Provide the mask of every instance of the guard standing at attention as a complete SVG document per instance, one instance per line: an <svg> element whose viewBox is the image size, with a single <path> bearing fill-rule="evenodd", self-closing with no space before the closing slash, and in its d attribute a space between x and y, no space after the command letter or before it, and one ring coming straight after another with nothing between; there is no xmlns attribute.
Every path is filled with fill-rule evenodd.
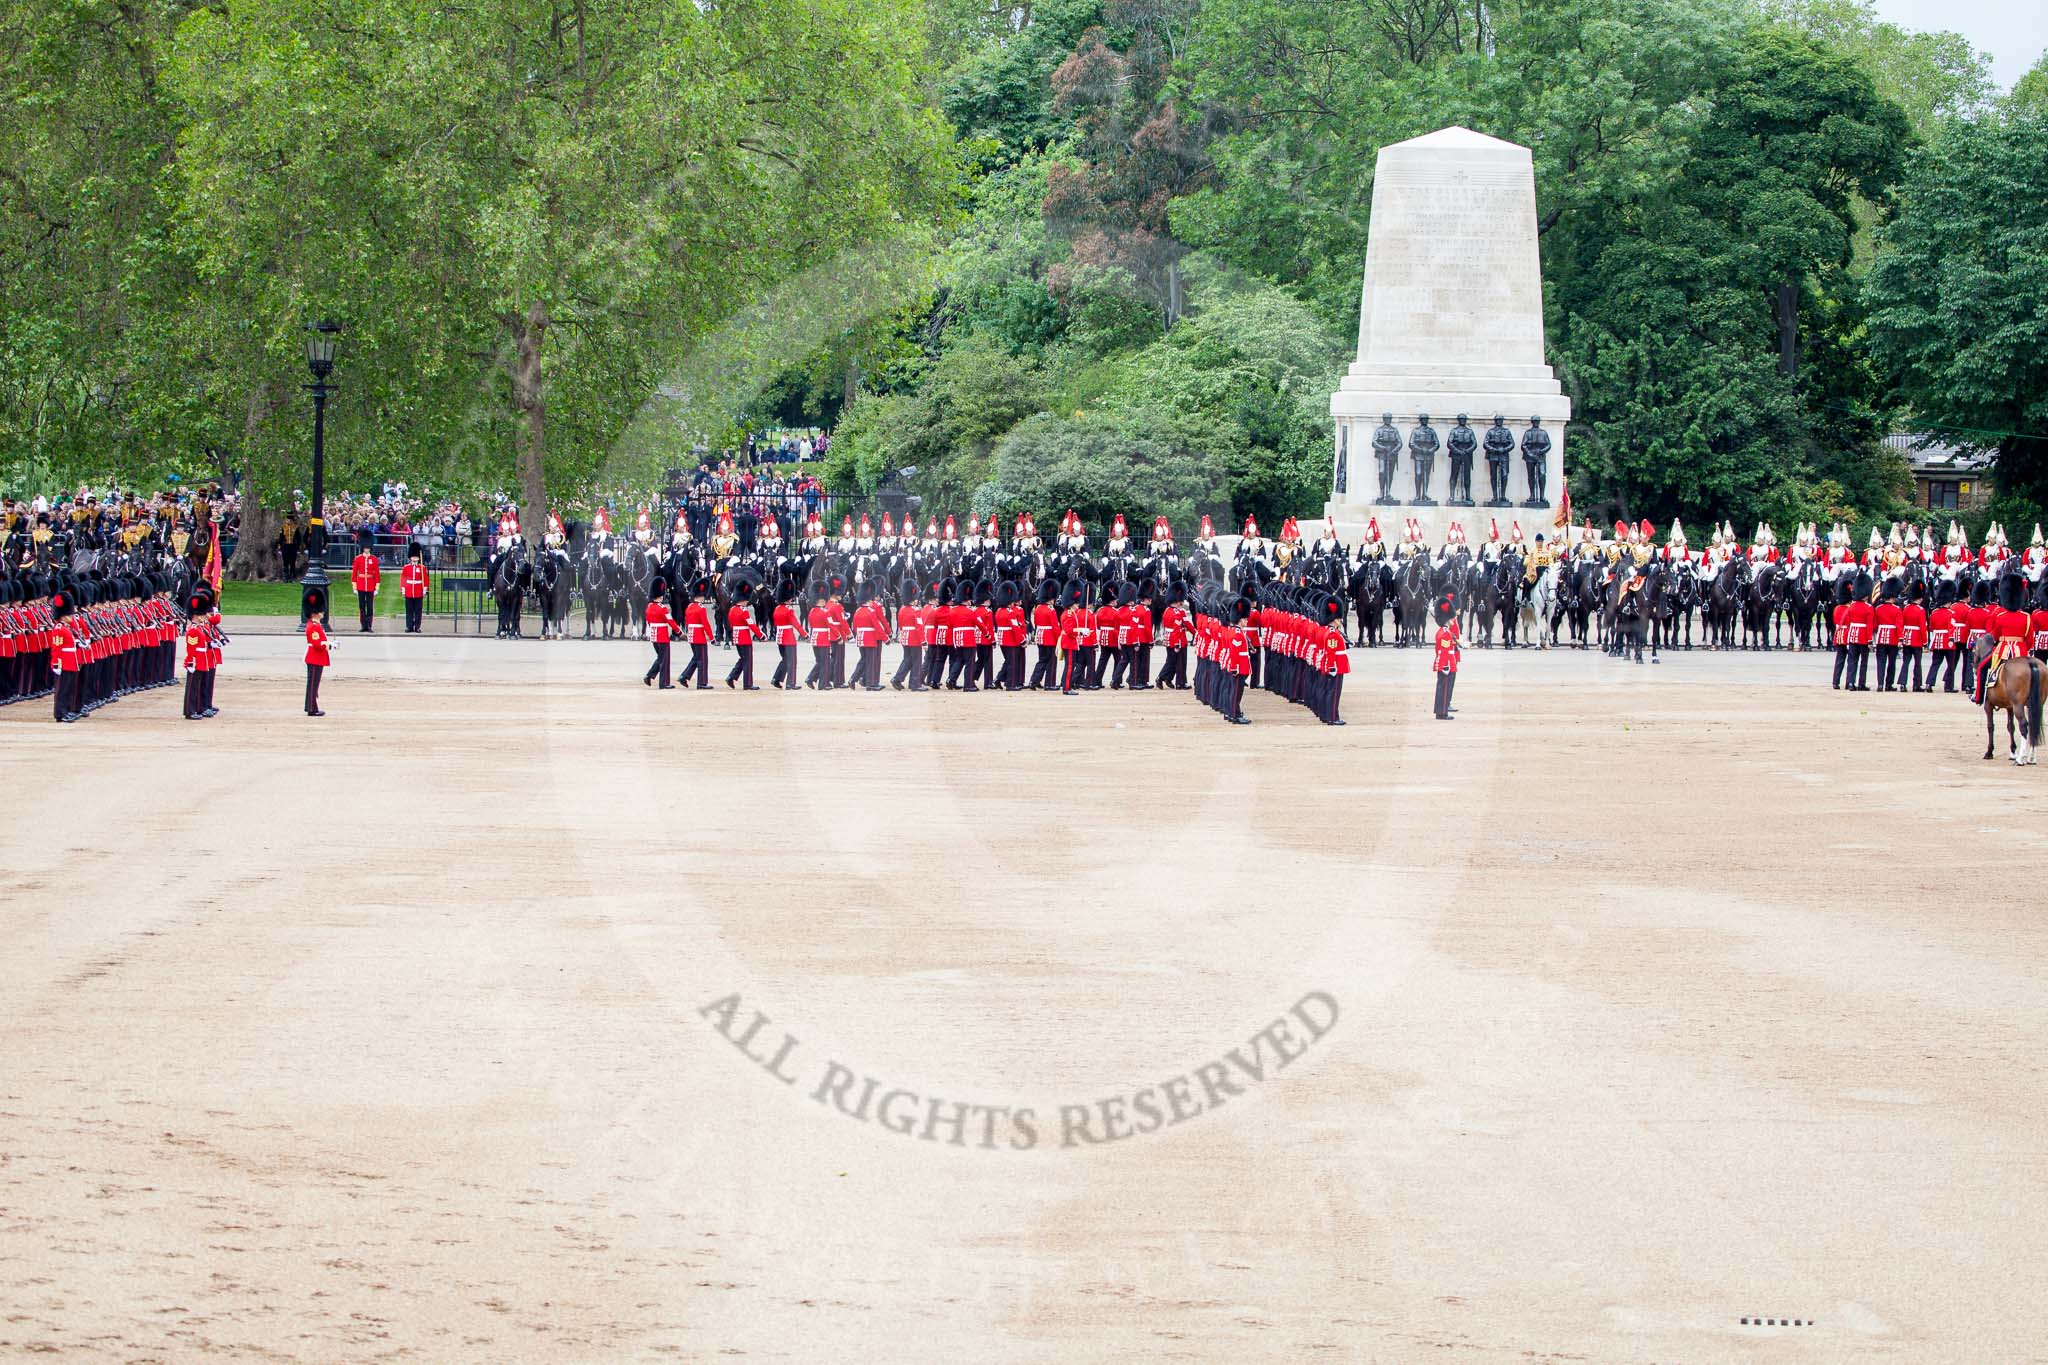
<svg viewBox="0 0 2048 1365"><path fill-rule="evenodd" d="M1441 720L1452 719L1451 704L1461 654L1460 639L1456 622L1454 598L1447 595L1437 603L1435 614L1438 626L1435 636L1435 655L1433 667L1436 675L1435 718Z"/></svg>
<svg viewBox="0 0 2048 1365"><path fill-rule="evenodd" d="M305 698L305 714L312 717L325 715L319 704L319 691L323 673L330 662L330 642L318 611L309 612L304 629L306 648L304 659L307 671Z"/></svg>
<svg viewBox="0 0 2048 1365"><path fill-rule="evenodd" d="M423 560L423 550L417 541L410 546L407 563L401 569L401 589L404 607L406 633L419 633L421 629L424 601L428 584L428 575Z"/></svg>
<svg viewBox="0 0 2048 1365"><path fill-rule="evenodd" d="M360 631L366 634L372 630L376 596L381 580L381 569L366 532L358 539L359 551L353 562L351 578L358 600Z"/></svg>

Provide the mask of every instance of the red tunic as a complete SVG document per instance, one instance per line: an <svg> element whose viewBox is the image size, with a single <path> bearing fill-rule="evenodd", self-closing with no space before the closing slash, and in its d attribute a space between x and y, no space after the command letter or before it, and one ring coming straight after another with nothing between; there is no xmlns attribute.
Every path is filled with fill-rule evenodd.
<svg viewBox="0 0 2048 1365"><path fill-rule="evenodd" d="M712 627L709 611L701 602L693 600L685 607L684 624L688 643L694 645L711 643Z"/></svg>
<svg viewBox="0 0 2048 1365"><path fill-rule="evenodd" d="M409 562L401 569L401 584L402 596L407 599L416 599L425 597L428 584L428 574L424 565L417 562Z"/></svg>
<svg viewBox="0 0 2048 1365"><path fill-rule="evenodd" d="M1846 643L1851 646L1871 644L1875 621L1875 610L1870 602L1864 601L1852 601L1844 607L1844 620L1846 627Z"/></svg>
<svg viewBox="0 0 2048 1365"><path fill-rule="evenodd" d="M315 617L308 620L305 629L306 650L304 663L323 667L328 666L330 659L326 633L319 619Z"/></svg>
<svg viewBox="0 0 2048 1365"><path fill-rule="evenodd" d="M353 561L352 574L352 583L356 591L372 593L377 592L381 579L381 570L375 555L367 550L358 554Z"/></svg>
<svg viewBox="0 0 2048 1365"><path fill-rule="evenodd" d="M1934 609L1930 619L1931 630L1930 647L1937 652L1945 650L1952 645L1952 613L1950 607L1942 606Z"/></svg>
<svg viewBox="0 0 2048 1365"><path fill-rule="evenodd" d="M1874 607L1875 644L1879 646L1890 646L1898 644L1900 631L1903 624L1903 611L1896 603L1886 602Z"/></svg>
<svg viewBox="0 0 2048 1365"><path fill-rule="evenodd" d="M777 603L773 613L773 620L777 646L790 646L799 643L800 629L796 613L788 602Z"/></svg>
<svg viewBox="0 0 2048 1365"><path fill-rule="evenodd" d="M670 642L674 625L673 617L666 603L658 599L649 602L645 610L645 617L651 643L658 645Z"/></svg>
<svg viewBox="0 0 2048 1365"><path fill-rule="evenodd" d="M1455 674L1458 669L1461 654L1458 633L1454 624L1447 624L1437 630L1435 637L1435 648L1434 671L1440 673L1447 672Z"/></svg>
<svg viewBox="0 0 2048 1365"><path fill-rule="evenodd" d="M1927 645L1927 613L1919 604L1909 604L1902 609L1902 622L1899 642L1903 648L1917 649Z"/></svg>
<svg viewBox="0 0 2048 1365"><path fill-rule="evenodd" d="M1032 613L1032 629L1035 642L1041 646L1050 646L1058 643L1060 630L1059 613L1052 604L1041 602L1034 607Z"/></svg>
<svg viewBox="0 0 2048 1365"><path fill-rule="evenodd" d="M731 627L734 645L738 647L750 647L755 641L757 628L751 605L745 602L735 603L729 613L729 623Z"/></svg>

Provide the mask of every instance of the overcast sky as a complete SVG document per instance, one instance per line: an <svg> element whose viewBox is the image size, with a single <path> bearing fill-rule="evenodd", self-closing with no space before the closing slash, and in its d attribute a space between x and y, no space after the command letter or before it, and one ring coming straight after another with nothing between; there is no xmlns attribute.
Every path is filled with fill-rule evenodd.
<svg viewBox="0 0 2048 1365"><path fill-rule="evenodd" d="M2009 89L2041 56L2048 43L2048 0L1873 0L1882 18L1905 28L1924 31L1951 30L1963 34L1977 49L1990 53L1993 75L2001 89Z"/></svg>

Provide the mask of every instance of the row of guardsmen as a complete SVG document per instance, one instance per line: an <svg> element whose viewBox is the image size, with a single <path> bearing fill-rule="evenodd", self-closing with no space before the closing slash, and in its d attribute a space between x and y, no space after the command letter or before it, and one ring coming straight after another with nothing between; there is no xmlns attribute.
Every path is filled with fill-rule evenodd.
<svg viewBox="0 0 2048 1365"><path fill-rule="evenodd" d="M72 724L102 706L134 693L170 685L175 680L176 644L180 634L180 615L169 599L171 584L164 574L79 579L66 574L53 581L10 580L0 583L0 704L52 696L54 721Z"/></svg>
<svg viewBox="0 0 2048 1365"><path fill-rule="evenodd" d="M2028 654L2048 661L2048 607L2027 610L2027 585L2022 575L2010 574L1974 583L1968 599L1926 609L1926 584L1915 582L1908 589L1896 578L1886 578L1873 590L1869 570L1858 570L1838 581L1831 617L1834 650L1833 688L1868 692L1871 656L1876 655L1879 692L1933 692L1938 678L1945 693L1956 693L1957 668L1965 653L1986 639L1996 640L1998 659ZM1986 654L1965 684L1973 703L1980 700L1981 676L1995 656ZM1933 656L1923 671L1923 653Z"/></svg>
<svg viewBox="0 0 2048 1365"><path fill-rule="evenodd" d="M1189 650L1196 650L1198 672L1237 675L1235 662L1241 649L1246 679L1254 677L1261 656L1272 660L1270 689L1336 725L1348 656L1342 631L1332 624L1342 607L1334 598L1276 586L1260 601L1206 588L1241 639L1223 640L1216 615L1205 628L1183 587L1174 587L1157 623L1131 582L1043 584L1028 614L1019 584L943 580L929 589L910 587L893 620L871 584L851 593L836 577L805 599L786 584L765 626L744 596L726 612L737 657L725 679L728 687L755 690L753 649L758 640L774 646L779 656L771 687L881 691L883 646L900 644L902 655L889 685L899 690L1015 691L1190 690ZM658 579L646 615L654 659L642 677L646 686L710 688L709 650L716 634L709 580L695 582L681 622L674 619ZM1226 708L1220 683L1202 698L1242 724L1240 683ZM680 677L672 683L672 647L679 639L692 653ZM811 668L799 681L800 648L811 648ZM1165 660L1154 680L1155 648L1162 646ZM847 646L859 651L848 675Z"/></svg>

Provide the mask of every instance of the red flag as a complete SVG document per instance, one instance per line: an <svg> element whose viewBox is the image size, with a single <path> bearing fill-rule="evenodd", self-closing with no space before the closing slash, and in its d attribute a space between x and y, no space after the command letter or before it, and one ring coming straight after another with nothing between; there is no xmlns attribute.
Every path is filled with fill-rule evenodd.
<svg viewBox="0 0 2048 1365"><path fill-rule="evenodd" d="M213 589L217 601L222 579L222 566L220 552L220 533L219 524L216 519L210 523L211 533L209 539L208 559L204 568L204 576Z"/></svg>
<svg viewBox="0 0 2048 1365"><path fill-rule="evenodd" d="M1569 527L1571 519L1571 502L1568 486L1568 478L1561 477L1561 493L1559 505L1554 521L1554 527L1563 528Z"/></svg>

